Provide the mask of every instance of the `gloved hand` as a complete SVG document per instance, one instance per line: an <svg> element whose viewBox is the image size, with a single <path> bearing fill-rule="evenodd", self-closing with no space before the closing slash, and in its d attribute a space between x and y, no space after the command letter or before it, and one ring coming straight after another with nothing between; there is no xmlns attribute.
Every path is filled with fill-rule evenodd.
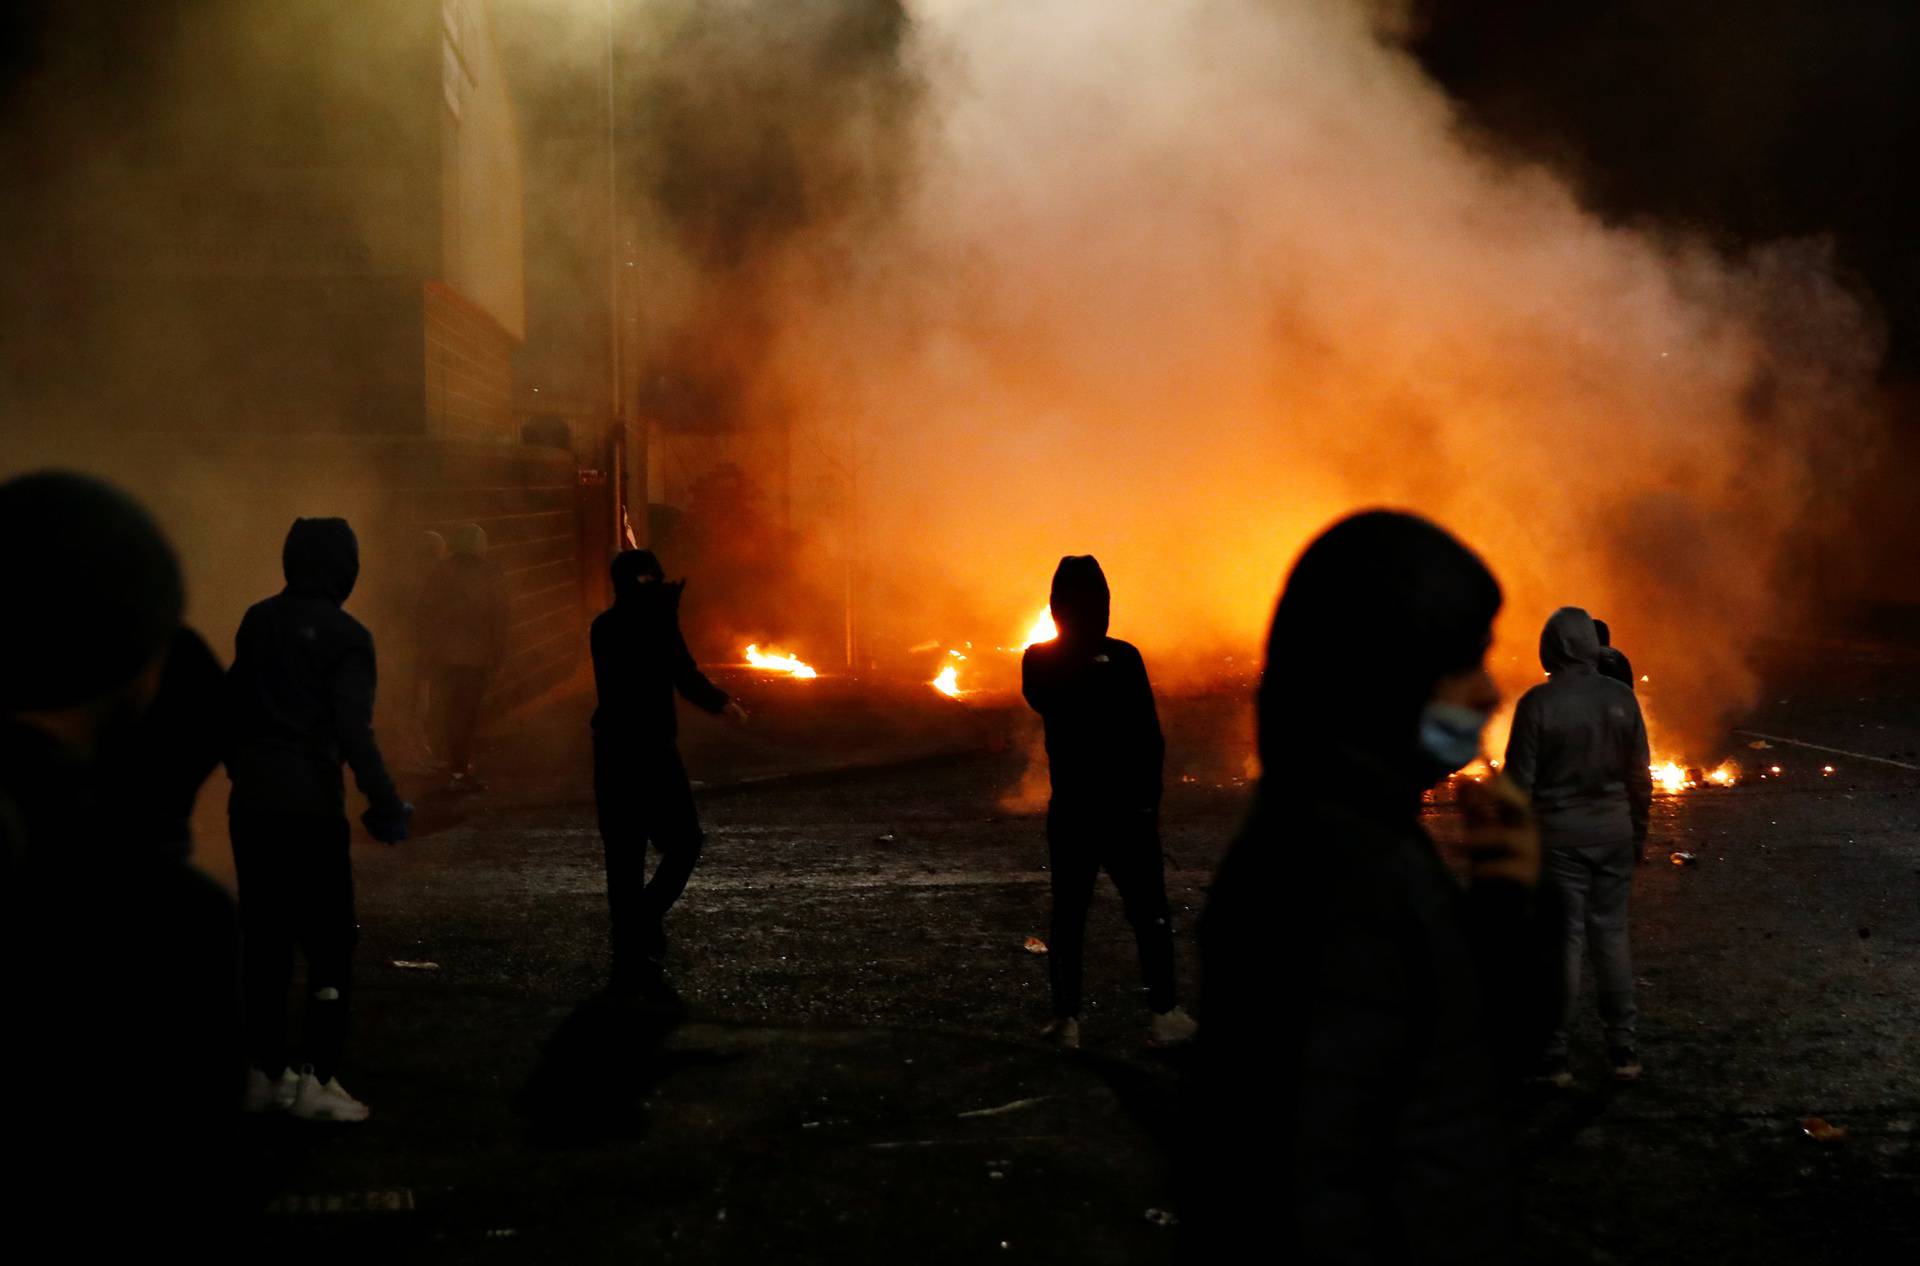
<svg viewBox="0 0 1920 1266"><path fill-rule="evenodd" d="M361 820L369 834L378 841L391 845L403 842L408 838L408 825L414 810L412 804L403 802L396 807L383 810L369 808L362 816Z"/></svg>

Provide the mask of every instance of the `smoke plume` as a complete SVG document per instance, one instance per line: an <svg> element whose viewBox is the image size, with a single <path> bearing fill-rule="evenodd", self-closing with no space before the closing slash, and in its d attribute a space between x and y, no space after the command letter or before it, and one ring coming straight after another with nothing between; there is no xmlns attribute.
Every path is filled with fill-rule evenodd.
<svg viewBox="0 0 1920 1266"><path fill-rule="evenodd" d="M1481 550L1509 590L1495 656L1511 690L1539 679L1533 644L1543 617L1564 603L1589 607L1647 674L1655 721L1675 748L1708 743L1754 686L1747 652L1756 634L1794 618L1792 554L1871 433L1866 400L1879 346L1873 322L1837 283L1822 244L1796 241L1732 260L1683 235L1603 226L1550 171L1506 161L1475 140L1369 4L1209 0L1104 5L926 0L913 6L896 48L911 107L874 119L873 144L905 147L904 178L884 214L809 221L755 257L764 340L751 391L796 419L795 486L827 488L848 465L860 473L855 509L822 500L820 522L855 521L870 646L1019 633L1043 602L1051 566L1063 552L1095 552L1114 581L1115 634L1138 642L1163 679L1205 677L1257 646L1286 567L1312 534L1349 509L1385 503L1426 512Z"/></svg>

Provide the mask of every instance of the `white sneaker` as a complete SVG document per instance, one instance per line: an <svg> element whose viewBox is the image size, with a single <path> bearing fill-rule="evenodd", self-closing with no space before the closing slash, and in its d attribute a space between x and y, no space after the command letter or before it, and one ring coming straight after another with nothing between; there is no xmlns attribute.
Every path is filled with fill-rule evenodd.
<svg viewBox="0 0 1920 1266"><path fill-rule="evenodd" d="M1155 1014L1151 1017L1148 1044L1154 1047L1173 1047L1191 1042L1197 1034L1198 1024L1182 1007L1176 1006L1165 1012Z"/></svg>
<svg viewBox="0 0 1920 1266"><path fill-rule="evenodd" d="M341 1085L337 1077L321 1084L309 1065L298 1077L298 1088L290 1108L292 1115L303 1120L337 1122L363 1122L371 1115L369 1107L356 1099Z"/></svg>
<svg viewBox="0 0 1920 1266"><path fill-rule="evenodd" d="M1063 1049L1078 1050L1081 1044L1079 1020L1077 1016L1057 1019L1045 1027L1041 1032L1042 1039Z"/></svg>
<svg viewBox="0 0 1920 1266"><path fill-rule="evenodd" d="M260 1069L249 1068L242 1103L243 1111L250 1114L285 1111L291 1108L295 1100L300 1080L300 1075L290 1068L284 1069L278 1079L271 1078Z"/></svg>

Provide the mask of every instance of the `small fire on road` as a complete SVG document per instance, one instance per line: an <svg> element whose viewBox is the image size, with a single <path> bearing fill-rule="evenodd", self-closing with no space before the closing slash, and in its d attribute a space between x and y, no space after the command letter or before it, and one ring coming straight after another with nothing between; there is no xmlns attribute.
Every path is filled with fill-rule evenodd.
<svg viewBox="0 0 1920 1266"><path fill-rule="evenodd" d="M1020 654L1032 645L1052 641L1058 637L1058 631L1048 607L1043 609L1030 624L1018 645L996 649L1012 654ZM960 680L960 666L969 658L957 650L949 650L948 655L956 662L946 663L928 684L937 691L951 698L961 698L968 688L962 686Z"/></svg>
<svg viewBox="0 0 1920 1266"><path fill-rule="evenodd" d="M777 649L761 650L756 642L745 647L745 658L752 667L766 671L783 674L798 679L813 679L819 675L816 670L796 657Z"/></svg>

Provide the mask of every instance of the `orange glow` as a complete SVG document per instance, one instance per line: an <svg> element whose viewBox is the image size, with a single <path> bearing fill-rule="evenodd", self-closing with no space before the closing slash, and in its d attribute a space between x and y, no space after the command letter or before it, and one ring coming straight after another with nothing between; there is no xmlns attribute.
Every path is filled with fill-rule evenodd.
<svg viewBox="0 0 1920 1266"><path fill-rule="evenodd" d="M1688 789L1692 784L1688 779L1684 768L1672 760L1651 767L1656 788L1671 794L1678 794Z"/></svg>
<svg viewBox="0 0 1920 1266"><path fill-rule="evenodd" d="M1023 651L1030 646L1055 640L1058 636L1058 630L1051 616L1050 607L1042 610L1032 623L1018 646L1012 649L1019 651Z"/></svg>
<svg viewBox="0 0 1920 1266"><path fill-rule="evenodd" d="M786 652L775 649L761 651L757 644L749 644L745 650L745 657L748 663L755 668L784 674L799 679L812 679L819 676L814 668Z"/></svg>
<svg viewBox="0 0 1920 1266"><path fill-rule="evenodd" d="M938 691L950 697L957 698L962 694L958 682L958 668L950 664L942 668L930 684Z"/></svg>

